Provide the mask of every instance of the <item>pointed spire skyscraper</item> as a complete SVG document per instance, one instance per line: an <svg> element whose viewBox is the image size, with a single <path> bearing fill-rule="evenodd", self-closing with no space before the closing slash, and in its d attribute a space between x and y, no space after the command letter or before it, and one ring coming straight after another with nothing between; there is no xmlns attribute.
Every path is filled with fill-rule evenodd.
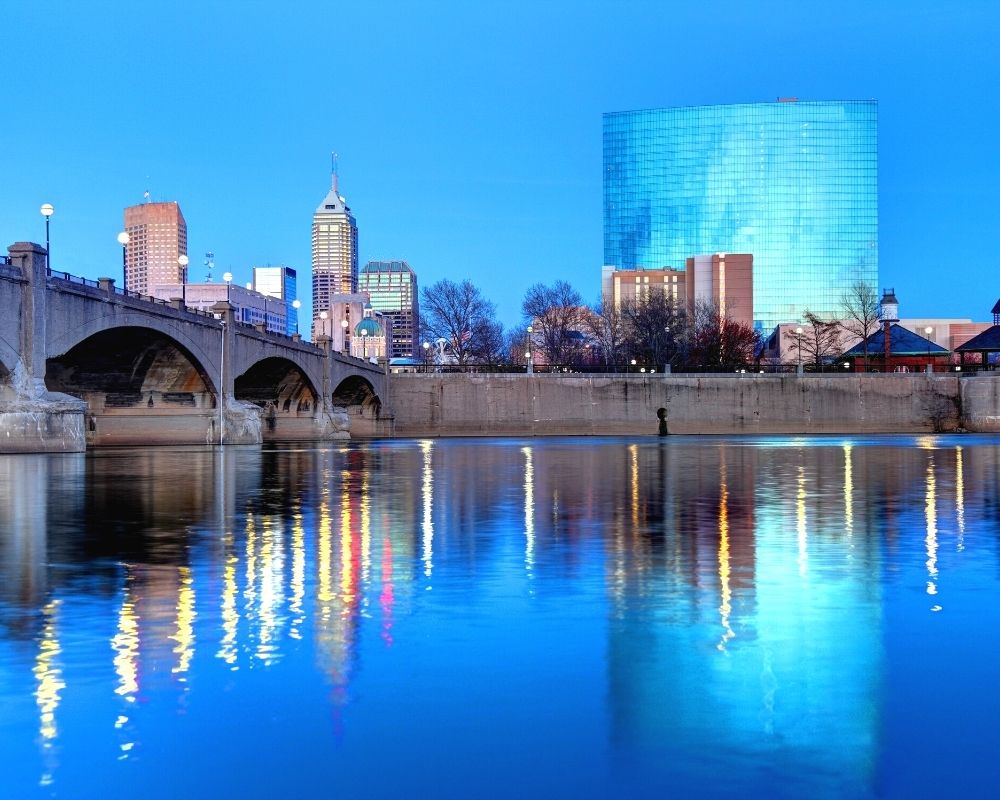
<svg viewBox="0 0 1000 800"><path fill-rule="evenodd" d="M314 214L312 228L312 267L313 321L319 317L320 312L330 311L332 295L357 292L358 278L357 224L344 197L340 195L337 156L333 153L331 175L331 188Z"/></svg>

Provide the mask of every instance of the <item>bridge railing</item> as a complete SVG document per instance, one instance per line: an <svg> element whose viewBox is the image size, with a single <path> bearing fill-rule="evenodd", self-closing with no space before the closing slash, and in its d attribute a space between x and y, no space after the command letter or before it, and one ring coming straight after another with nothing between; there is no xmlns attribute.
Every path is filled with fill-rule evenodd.
<svg viewBox="0 0 1000 800"><path fill-rule="evenodd" d="M112 291L116 295L159 306L176 308L173 302L131 290L112 284ZM47 277L77 285L100 289L100 282L66 272L54 270L47 268ZM212 320L215 316L214 312L183 305L179 310L185 313ZM266 335L290 341L294 341L289 335L276 331L266 331ZM249 331L257 329L252 323L237 321L237 325ZM11 264L11 257L4 256L0 264ZM300 341L296 344L317 347L314 343Z"/></svg>

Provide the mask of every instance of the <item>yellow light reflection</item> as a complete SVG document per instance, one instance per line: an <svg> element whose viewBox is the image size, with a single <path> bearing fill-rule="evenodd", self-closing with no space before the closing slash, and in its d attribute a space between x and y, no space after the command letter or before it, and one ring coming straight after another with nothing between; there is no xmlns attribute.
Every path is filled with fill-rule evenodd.
<svg viewBox="0 0 1000 800"><path fill-rule="evenodd" d="M798 547L798 556L799 576L805 577L808 570L808 545L806 503L807 495L805 486L806 482L804 465L800 465L798 469L796 501L796 523Z"/></svg>
<svg viewBox="0 0 1000 800"><path fill-rule="evenodd" d="M256 580L257 570L256 561L257 557L256 548L256 530L255 519L253 513L247 513L245 528L245 574L246 582L244 592L244 607L249 610L254 608L256 597Z"/></svg>
<svg viewBox="0 0 1000 800"><path fill-rule="evenodd" d="M634 444L628 446L629 453L630 473L630 491L631 509L633 528L633 533L636 532L639 520L639 476L638 453L638 446Z"/></svg>
<svg viewBox="0 0 1000 800"><path fill-rule="evenodd" d="M317 570L318 574L316 598L319 606L320 628L323 638L327 636L332 612L333 591L332 576L332 527L331 522L328 484L324 482L318 515Z"/></svg>
<svg viewBox="0 0 1000 800"><path fill-rule="evenodd" d="M177 643L172 652L178 656L177 665L171 669L172 673L183 675L188 671L194 652L195 593L190 568L186 566L178 567L180 583L176 608L176 634L170 638Z"/></svg>
<svg viewBox="0 0 1000 800"><path fill-rule="evenodd" d="M343 471L341 478L341 535L340 539L341 547L341 595L344 604L349 606L355 598L355 578L352 567L353 533L351 528L352 520L352 513L350 505L350 494L348 482L351 474L347 471Z"/></svg>
<svg viewBox="0 0 1000 800"><path fill-rule="evenodd" d="M848 443L843 444L844 456L844 505L845 527L847 535L849 539L853 539L853 463L852 454L853 446ZM850 550L854 547L853 540L850 544Z"/></svg>
<svg viewBox="0 0 1000 800"><path fill-rule="evenodd" d="M735 637L730 622L732 592L730 583L731 575L728 510L728 488L724 452L721 457L720 470L720 493L718 513L719 523L719 546L718 553L720 588L720 601L719 612L723 632L717 647L720 651L724 651L728 641Z"/></svg>
<svg viewBox="0 0 1000 800"><path fill-rule="evenodd" d="M534 557L535 531L534 520L534 478L533 455L531 447L521 447L525 459L524 472L524 514L525 536L525 564L529 574L533 567Z"/></svg>
<svg viewBox="0 0 1000 800"><path fill-rule="evenodd" d="M956 446L956 467L955 490L956 517L958 532L957 548L960 552L964 550L965 515L964 512L964 479L963 448L960 446Z"/></svg>
<svg viewBox="0 0 1000 800"><path fill-rule="evenodd" d="M223 588L221 610L223 633L219 649L216 656L233 666L237 660L237 637L238 625L240 617L237 608L237 596L238 590L236 575L239 558L227 548L227 554L223 574Z"/></svg>
<svg viewBox="0 0 1000 800"><path fill-rule="evenodd" d="M301 639L302 633L300 627L304 621L304 613L303 602L305 591L305 570L306 560L303 523L300 509L296 508L293 514L292 537L292 564L290 609L293 615L290 630L290 636L295 639Z"/></svg>
<svg viewBox="0 0 1000 800"><path fill-rule="evenodd" d="M432 515L433 485L432 454L433 442L429 440L423 440L420 444L423 458L422 485L423 518L422 525L422 559L424 566L424 575L429 578L432 573L433 539L434 533Z"/></svg>
<svg viewBox="0 0 1000 800"><path fill-rule="evenodd" d="M61 698L61 693L66 685L62 677L62 671L58 658L62 651L58 637L57 618L60 601L52 599L42 608L43 622L41 637L33 671L37 683L35 697L39 712L39 731L44 749L50 748L58 733L56 714Z"/></svg>
<svg viewBox="0 0 1000 800"><path fill-rule="evenodd" d="M260 627L255 656L266 663L270 663L278 654L276 631L279 623L278 612L283 600L284 550L280 527L272 516L265 516L262 521L261 546L260 556L261 566L259 617Z"/></svg>
<svg viewBox="0 0 1000 800"><path fill-rule="evenodd" d="M132 704L135 700L135 696L138 690L139 622L135 602L132 596L133 577L129 571L126 576L121 607L119 611L116 632L111 641L111 646L114 652L113 664L117 678L117 686L114 692ZM120 727L128 720L120 718L115 727Z"/></svg>
<svg viewBox="0 0 1000 800"><path fill-rule="evenodd" d="M925 563L928 575L926 594L937 595L938 591L936 582L938 577L937 560L938 543L937 538L936 489L936 481L933 457L929 457L927 465L925 483L926 485L925 498L926 535L925 540L927 559ZM940 610L940 606L934 606L931 610Z"/></svg>

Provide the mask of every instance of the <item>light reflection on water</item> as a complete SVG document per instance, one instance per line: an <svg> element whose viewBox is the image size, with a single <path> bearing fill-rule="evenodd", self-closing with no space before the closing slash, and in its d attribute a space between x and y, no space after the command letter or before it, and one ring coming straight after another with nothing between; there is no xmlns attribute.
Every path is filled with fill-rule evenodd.
<svg viewBox="0 0 1000 800"><path fill-rule="evenodd" d="M999 623L1000 450L991 438L964 437L571 439L390 441L311 449L113 450L78 456L0 457L0 773L10 797L391 796L425 787L427 796L725 796L733 792L795 797L974 795L996 778L997 661L985 634Z"/></svg>

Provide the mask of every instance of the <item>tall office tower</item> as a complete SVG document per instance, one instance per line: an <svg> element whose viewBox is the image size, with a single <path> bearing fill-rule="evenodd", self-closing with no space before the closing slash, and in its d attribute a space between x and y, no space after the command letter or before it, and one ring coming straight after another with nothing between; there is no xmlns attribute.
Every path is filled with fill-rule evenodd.
<svg viewBox="0 0 1000 800"><path fill-rule="evenodd" d="M368 293L372 308L388 319L391 337L388 348L388 358L416 357L419 337L419 314L417 276L406 261L370 261L362 268L359 278L359 290Z"/></svg>
<svg viewBox="0 0 1000 800"><path fill-rule="evenodd" d="M331 189L315 212L312 225L312 260L313 326L321 311L330 311L331 295L356 293L358 284L358 258L357 254L358 234L356 222L344 198L339 194L337 169L333 167L331 181Z"/></svg>
<svg viewBox="0 0 1000 800"><path fill-rule="evenodd" d="M662 109L608 113L603 116L604 208L604 264L618 269L681 268L693 253L737 253L753 255L753 321L767 330L782 322L801 319L806 308L825 318L839 318L842 295L859 279L878 287L877 162L877 101L800 102L791 99L768 103Z"/></svg>
<svg viewBox="0 0 1000 800"><path fill-rule="evenodd" d="M263 295L284 301L287 325L286 334L290 336L298 332L298 313L293 304L297 298L297 285L296 270L286 266L253 267L253 289Z"/></svg>
<svg viewBox="0 0 1000 800"><path fill-rule="evenodd" d="M180 256L187 256L187 234L186 223L177 202L149 202L124 209L125 232L130 236L125 248L125 288L143 294L151 294L152 287L163 284L182 284L187 282L187 267L180 263Z"/></svg>

